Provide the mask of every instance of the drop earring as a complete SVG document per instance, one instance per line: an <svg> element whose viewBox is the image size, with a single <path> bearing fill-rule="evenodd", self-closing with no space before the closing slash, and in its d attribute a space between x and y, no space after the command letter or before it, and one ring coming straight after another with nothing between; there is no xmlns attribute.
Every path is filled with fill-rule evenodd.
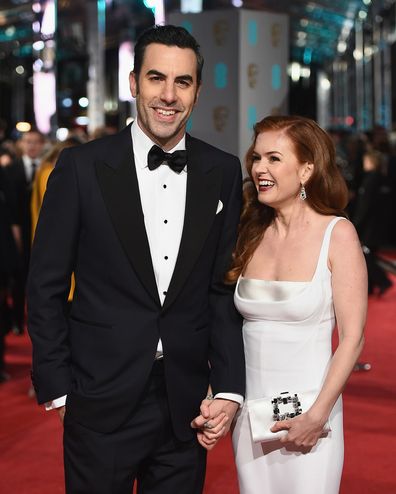
<svg viewBox="0 0 396 494"><path fill-rule="evenodd" d="M306 191L304 185L301 185L300 194L300 196L301 200L305 201L307 197Z"/></svg>

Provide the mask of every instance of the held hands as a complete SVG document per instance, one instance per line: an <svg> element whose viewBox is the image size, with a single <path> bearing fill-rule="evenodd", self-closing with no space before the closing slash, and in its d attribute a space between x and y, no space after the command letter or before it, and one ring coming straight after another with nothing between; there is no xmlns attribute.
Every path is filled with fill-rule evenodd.
<svg viewBox="0 0 396 494"><path fill-rule="evenodd" d="M212 449L220 438L225 436L229 430L233 419L240 405L234 401L215 398L217 399L204 399L201 404L200 411L202 413L191 422L191 427L197 429L197 437L198 441L205 449L210 450Z"/></svg>
<svg viewBox="0 0 396 494"><path fill-rule="evenodd" d="M272 433L284 430L289 432L286 435L280 438L280 442L291 444L296 447L304 449L308 452L317 442L323 433L323 428L326 422L326 420L315 418L308 411L294 418L276 422L271 428Z"/></svg>

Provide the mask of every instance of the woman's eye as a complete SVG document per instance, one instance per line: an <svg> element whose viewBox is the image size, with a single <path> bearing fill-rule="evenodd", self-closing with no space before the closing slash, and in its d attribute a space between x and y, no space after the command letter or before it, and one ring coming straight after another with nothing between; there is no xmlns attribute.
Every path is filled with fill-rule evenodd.
<svg viewBox="0 0 396 494"><path fill-rule="evenodd" d="M278 157L276 156L270 156L269 159L270 162L275 162L280 161Z"/></svg>
<svg viewBox="0 0 396 494"><path fill-rule="evenodd" d="M257 155L253 155L252 157L252 161L255 162L260 160L261 159L260 156Z"/></svg>

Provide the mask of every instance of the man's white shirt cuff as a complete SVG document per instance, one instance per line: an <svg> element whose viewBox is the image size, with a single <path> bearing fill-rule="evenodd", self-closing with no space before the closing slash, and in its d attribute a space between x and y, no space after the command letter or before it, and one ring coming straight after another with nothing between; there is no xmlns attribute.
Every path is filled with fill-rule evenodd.
<svg viewBox="0 0 396 494"><path fill-rule="evenodd" d="M242 395L231 393L218 393L214 396L215 400L216 398L228 400L236 402L241 406L243 405L244 401L244 399Z"/></svg>
<svg viewBox="0 0 396 494"><path fill-rule="evenodd" d="M47 411L62 407L63 405L64 407L66 403L66 399L67 395L65 395L61 397L53 400L49 402L45 403L45 410L47 410Z"/></svg>

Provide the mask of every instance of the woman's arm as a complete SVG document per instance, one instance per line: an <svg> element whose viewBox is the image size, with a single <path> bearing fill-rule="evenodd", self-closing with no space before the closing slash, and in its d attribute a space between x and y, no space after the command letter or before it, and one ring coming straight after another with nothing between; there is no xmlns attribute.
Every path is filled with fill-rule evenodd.
<svg viewBox="0 0 396 494"><path fill-rule="evenodd" d="M275 432L284 429L289 429L288 435L282 438L283 442L293 442L297 445L311 447L316 443L335 403L342 391L363 347L364 339L363 332L366 319L367 303L367 271L359 240L355 229L349 221L340 221L334 228L331 240L329 254L329 267L332 273L332 285L333 299L339 335L339 344L332 358L328 373L317 399L308 412L290 421L278 422L271 430Z"/></svg>
<svg viewBox="0 0 396 494"><path fill-rule="evenodd" d="M329 254L329 262L332 273L332 282L333 300L339 336L339 344L332 358L331 365L320 394L310 412L317 417L327 418L331 410L342 391L363 347L364 339L363 333L366 320L367 306L367 273L366 266L360 243L355 229L351 223L346 221L340 221L334 228Z"/></svg>

